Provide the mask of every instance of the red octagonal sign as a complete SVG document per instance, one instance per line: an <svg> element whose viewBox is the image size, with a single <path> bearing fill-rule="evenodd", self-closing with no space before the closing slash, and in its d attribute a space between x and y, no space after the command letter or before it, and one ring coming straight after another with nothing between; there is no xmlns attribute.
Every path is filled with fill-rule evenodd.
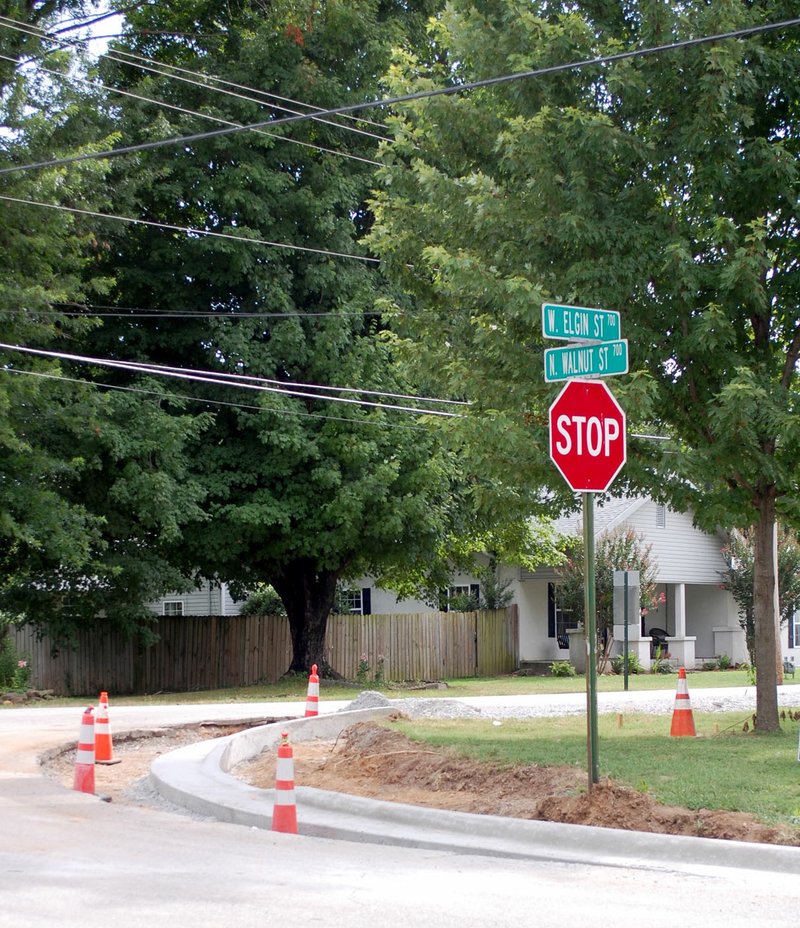
<svg viewBox="0 0 800 928"><path fill-rule="evenodd" d="M573 380L568 382L551 406L549 412L550 434L550 456L572 490L580 492L603 492L608 488L626 461L626 415L604 382L599 380Z"/></svg>

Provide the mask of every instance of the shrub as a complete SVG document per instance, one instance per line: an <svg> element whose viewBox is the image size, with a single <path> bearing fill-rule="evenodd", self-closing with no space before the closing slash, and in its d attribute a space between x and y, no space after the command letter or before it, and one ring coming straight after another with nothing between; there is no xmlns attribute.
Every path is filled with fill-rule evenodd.
<svg viewBox="0 0 800 928"><path fill-rule="evenodd" d="M670 657L669 652L665 652L660 645L656 648L655 655L651 662L650 672L668 674L675 672L673 667L669 659Z"/></svg>
<svg viewBox="0 0 800 928"><path fill-rule="evenodd" d="M725 670L730 669L732 665L732 661L730 657L726 654L721 654L723 655L718 655L716 659L720 670Z"/></svg>
<svg viewBox="0 0 800 928"><path fill-rule="evenodd" d="M638 656L633 652L628 652L628 674L639 674L644 672L644 668L640 662ZM611 659L611 664L613 672L617 674L624 674L624 656L620 655Z"/></svg>
<svg viewBox="0 0 800 928"><path fill-rule="evenodd" d="M30 686L31 678L31 670L29 656L18 652L11 638L4 635L0 640L0 690L26 691Z"/></svg>
<svg viewBox="0 0 800 928"><path fill-rule="evenodd" d="M287 614L284 605L280 597L271 585L265 584L250 594L239 612L244 615L261 615L270 616Z"/></svg>
<svg viewBox="0 0 800 928"><path fill-rule="evenodd" d="M556 677L573 677L576 675L576 671L573 665L569 661L559 660L551 663L549 668L552 675Z"/></svg>

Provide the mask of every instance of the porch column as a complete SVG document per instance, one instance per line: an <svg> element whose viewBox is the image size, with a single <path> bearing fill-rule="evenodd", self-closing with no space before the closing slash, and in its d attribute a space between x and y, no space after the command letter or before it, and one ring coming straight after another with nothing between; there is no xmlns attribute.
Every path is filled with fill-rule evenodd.
<svg viewBox="0 0 800 928"><path fill-rule="evenodd" d="M667 644L673 663L691 670L695 668L695 647L696 637L686 637L686 613L685 584L679 583L673 586L674 603L673 614L675 629L673 634L667 638Z"/></svg>
<svg viewBox="0 0 800 928"><path fill-rule="evenodd" d="M674 584L673 590L674 592L674 624L675 624L673 636L677 638L686 638L686 610L685 587L684 583Z"/></svg>

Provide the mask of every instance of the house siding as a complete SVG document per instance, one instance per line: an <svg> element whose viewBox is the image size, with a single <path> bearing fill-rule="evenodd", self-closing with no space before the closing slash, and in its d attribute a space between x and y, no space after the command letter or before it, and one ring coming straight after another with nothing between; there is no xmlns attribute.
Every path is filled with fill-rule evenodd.
<svg viewBox="0 0 800 928"><path fill-rule="evenodd" d="M162 615L164 602L179 601L183 603L183 615L227 615L238 614L238 607L232 604L230 595L223 596L223 592L219 585L212 585L205 580L199 589L181 593L171 593L158 600L147 604L147 608L158 615Z"/></svg>
<svg viewBox="0 0 800 928"><path fill-rule="evenodd" d="M652 547L651 554L657 565L657 582L662 583L710 584L718 586L726 566L721 553L723 541L719 536L706 534L694 526L690 515L667 510L665 527L657 528L657 504L648 500L628 516L624 524L644 536Z"/></svg>

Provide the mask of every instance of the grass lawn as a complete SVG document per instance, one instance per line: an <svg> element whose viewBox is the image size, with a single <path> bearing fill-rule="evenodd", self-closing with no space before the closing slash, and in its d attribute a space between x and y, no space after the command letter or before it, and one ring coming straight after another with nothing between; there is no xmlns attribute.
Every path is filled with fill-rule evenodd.
<svg viewBox="0 0 800 928"><path fill-rule="evenodd" d="M599 716L599 764L601 777L607 776L635 789L647 792L662 803L691 807L751 812L766 822L800 825L800 764L797 759L799 722L788 719L782 722L783 732L767 735L742 732L744 722L753 722L745 713L693 713L699 738L674 738L669 735L671 716L624 715L620 728L616 714ZM468 756L509 764L574 765L587 769L586 718L574 717L503 721L498 727L491 720L469 721L418 720L397 722L398 727L412 738L436 745L448 745ZM800 690L796 708L800 711Z"/></svg>
<svg viewBox="0 0 800 928"><path fill-rule="evenodd" d="M320 700L352 700L364 689L378 690L390 698L414 697L446 698L586 692L585 677L549 677L505 675L492 678L465 678L448 680L443 688L416 688L412 685L386 684L379 686L373 681L362 684L321 681ZM307 678L298 676L270 684L202 691L158 693L140 696L109 695L112 702L118 705L148 705L159 704L294 701L305 700L307 693ZM688 676L689 689L753 686L747 671L740 670L691 672ZM629 691L676 690L677 674L629 675ZM598 678L598 692L623 692L624 677L616 675L603 675ZM77 697L66 697L49 700L41 705L81 705L97 699L97 693ZM800 677L795 685L791 677L786 684L798 686L798 703L800 703Z"/></svg>

